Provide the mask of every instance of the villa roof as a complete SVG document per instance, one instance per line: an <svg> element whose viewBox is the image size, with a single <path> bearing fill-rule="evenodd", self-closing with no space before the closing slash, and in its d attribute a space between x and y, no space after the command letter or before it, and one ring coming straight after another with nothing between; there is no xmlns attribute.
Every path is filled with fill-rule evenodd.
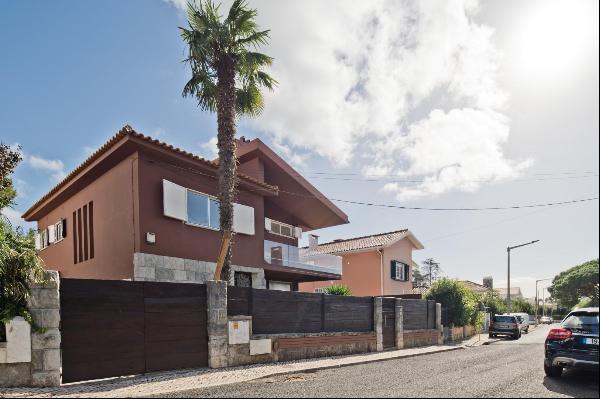
<svg viewBox="0 0 600 399"><path fill-rule="evenodd" d="M335 240L331 242L320 244L315 249L310 249L306 247L302 249L305 255L328 254L339 254L348 252L365 250L370 249L379 249L387 247L399 241L404 238L408 238L418 250L425 248L408 229L403 229L395 231L371 235L353 238Z"/></svg>

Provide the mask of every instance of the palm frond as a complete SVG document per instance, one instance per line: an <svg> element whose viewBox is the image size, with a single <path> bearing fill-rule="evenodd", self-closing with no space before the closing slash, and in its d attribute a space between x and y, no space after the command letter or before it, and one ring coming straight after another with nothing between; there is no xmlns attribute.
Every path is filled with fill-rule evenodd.
<svg viewBox="0 0 600 399"><path fill-rule="evenodd" d="M257 85L252 83L250 83L240 88L236 88L236 113L240 114L244 114L255 117L261 114L264 108L264 100L261 92Z"/></svg>

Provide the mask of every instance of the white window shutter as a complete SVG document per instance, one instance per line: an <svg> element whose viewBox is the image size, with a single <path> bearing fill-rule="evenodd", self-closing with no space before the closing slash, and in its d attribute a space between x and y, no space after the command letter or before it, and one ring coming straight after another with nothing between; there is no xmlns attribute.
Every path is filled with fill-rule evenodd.
<svg viewBox="0 0 600 399"><path fill-rule="evenodd" d="M269 218L265 218L265 230L270 231L272 231L271 226L271 219Z"/></svg>
<svg viewBox="0 0 600 399"><path fill-rule="evenodd" d="M165 216L184 221L188 221L187 208L187 192L186 188L178 185L167 180L163 180L163 212Z"/></svg>
<svg viewBox="0 0 600 399"><path fill-rule="evenodd" d="M252 207L240 204L234 203L233 230L237 233L249 235L255 235L254 208Z"/></svg>
<svg viewBox="0 0 600 399"><path fill-rule="evenodd" d="M50 244L55 242L56 241L55 232L55 225L50 225L47 227L48 233L48 241Z"/></svg>
<svg viewBox="0 0 600 399"><path fill-rule="evenodd" d="M39 232L38 231L35 235L35 248L36 250L40 250L41 248L41 236Z"/></svg>
<svg viewBox="0 0 600 399"><path fill-rule="evenodd" d="M295 227L295 233L294 231L295 238L296 238L300 239L302 236L302 228L298 227Z"/></svg>

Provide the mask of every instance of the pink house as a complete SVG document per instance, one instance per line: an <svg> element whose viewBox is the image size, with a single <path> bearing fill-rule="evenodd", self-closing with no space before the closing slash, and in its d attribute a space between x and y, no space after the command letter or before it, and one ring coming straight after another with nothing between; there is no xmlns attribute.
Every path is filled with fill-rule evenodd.
<svg viewBox="0 0 600 399"><path fill-rule="evenodd" d="M307 259L313 258L318 261L319 256L330 255L342 256L342 280L304 283L299 285L299 290L306 292L321 292L324 288L336 284L342 284L350 287L354 296L371 296L413 294L412 277L413 264L412 251L424 248L417 238L408 229L355 238L336 240L328 243L318 244L317 237L312 234L309 238L309 247L302 249L302 255Z"/></svg>

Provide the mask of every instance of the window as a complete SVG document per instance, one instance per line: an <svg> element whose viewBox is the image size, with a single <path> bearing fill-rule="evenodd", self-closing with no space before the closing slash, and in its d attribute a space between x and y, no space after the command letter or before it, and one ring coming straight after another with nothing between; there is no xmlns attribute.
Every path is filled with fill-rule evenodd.
<svg viewBox="0 0 600 399"><path fill-rule="evenodd" d="M54 242L58 242L62 240L66 237L66 230L67 232L66 225L66 221L67 220L63 219L61 221L57 222L54 226Z"/></svg>
<svg viewBox="0 0 600 399"><path fill-rule="evenodd" d="M406 264L392 259L391 264L391 278L398 281L409 281L410 273L410 267Z"/></svg>
<svg viewBox="0 0 600 399"><path fill-rule="evenodd" d="M49 246L48 235L48 231L49 230L45 229L40 232L40 249L44 249L48 247Z"/></svg>
<svg viewBox="0 0 600 399"><path fill-rule="evenodd" d="M252 286L252 275L251 273L243 272L235 272L234 275L234 285L238 287L242 287L251 288Z"/></svg>
<svg viewBox="0 0 600 399"><path fill-rule="evenodd" d="M273 220L269 219L265 219L265 227L270 233L290 238L300 238L301 229L288 224Z"/></svg>
<svg viewBox="0 0 600 399"><path fill-rule="evenodd" d="M219 203L217 199L209 195L191 190L166 180L163 180L163 214L168 217L176 219L195 226L203 227L215 230L219 230L220 226L220 217ZM240 234L251 235L255 234L254 208L250 206L234 203L233 216L233 231Z"/></svg>
<svg viewBox="0 0 600 399"><path fill-rule="evenodd" d="M291 283L287 282L273 281L269 281L269 290L286 291L292 291Z"/></svg>
<svg viewBox="0 0 600 399"><path fill-rule="evenodd" d="M217 200L207 195L187 190L187 205L188 223L195 225L207 227L214 229L219 229L219 204Z"/></svg>

